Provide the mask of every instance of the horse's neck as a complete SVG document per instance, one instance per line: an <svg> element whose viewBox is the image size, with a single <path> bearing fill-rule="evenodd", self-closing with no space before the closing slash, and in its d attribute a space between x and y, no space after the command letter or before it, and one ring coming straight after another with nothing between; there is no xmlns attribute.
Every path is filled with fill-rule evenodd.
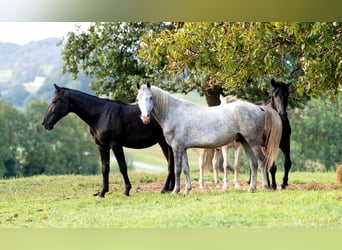
<svg viewBox="0 0 342 250"><path fill-rule="evenodd" d="M198 106L190 102L180 99L177 98L171 95L167 92L155 87L153 88L152 86L152 93L154 104L154 109L152 112L157 121L161 124L166 123L168 123L170 119L175 119L179 117L180 113L179 109L184 109L185 107L194 106Z"/></svg>
<svg viewBox="0 0 342 250"><path fill-rule="evenodd" d="M153 86L151 88L153 99L154 107L152 111L152 113L156 120L161 124L164 120L165 116L164 117L165 112L165 108L163 104L164 103L163 101L164 95L162 90Z"/></svg>
<svg viewBox="0 0 342 250"><path fill-rule="evenodd" d="M69 94L70 108L70 112L74 113L90 126L94 124L97 120L101 114L103 112L97 112L97 108L104 105L103 100L94 96L92 96L85 94L77 92L70 92Z"/></svg>

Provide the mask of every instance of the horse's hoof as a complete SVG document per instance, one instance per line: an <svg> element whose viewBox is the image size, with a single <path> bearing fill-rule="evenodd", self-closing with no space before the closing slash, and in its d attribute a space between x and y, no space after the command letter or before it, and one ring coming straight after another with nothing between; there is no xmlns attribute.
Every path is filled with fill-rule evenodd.
<svg viewBox="0 0 342 250"><path fill-rule="evenodd" d="M171 190L167 190L163 189L162 191L161 189L161 194L171 193L173 191Z"/></svg>
<svg viewBox="0 0 342 250"><path fill-rule="evenodd" d="M184 193L185 195L189 195L190 191L192 188L190 187L191 188L186 188Z"/></svg>
<svg viewBox="0 0 342 250"><path fill-rule="evenodd" d="M178 194L180 190L174 190L170 193L173 195L177 195Z"/></svg>
<svg viewBox="0 0 342 250"><path fill-rule="evenodd" d="M102 195L101 192L98 192L92 195L98 198L104 198L105 197L103 193Z"/></svg>

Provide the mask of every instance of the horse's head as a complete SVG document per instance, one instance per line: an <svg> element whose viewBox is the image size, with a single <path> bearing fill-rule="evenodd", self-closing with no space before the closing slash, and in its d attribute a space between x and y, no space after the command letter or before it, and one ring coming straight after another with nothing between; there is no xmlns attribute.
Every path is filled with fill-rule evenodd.
<svg viewBox="0 0 342 250"><path fill-rule="evenodd" d="M55 90L52 97L51 102L45 112L42 124L45 128L45 129L49 130L53 129L54 125L62 118L69 113L69 102L67 98L65 98L65 94L64 90L55 84L54 83Z"/></svg>
<svg viewBox="0 0 342 250"><path fill-rule="evenodd" d="M287 118L287 113L286 108L287 110L289 91L289 87L292 83L287 84L282 82L278 82L276 81L272 78L271 82L272 88L270 92L271 100L271 104L274 109L278 112L282 120Z"/></svg>
<svg viewBox="0 0 342 250"><path fill-rule="evenodd" d="M143 123L146 124L150 123L150 119L151 113L154 107L153 102L151 87L149 83L148 83L145 85L139 86L141 85L137 84L138 89L138 93L137 97L138 105L140 109L141 113L141 115L140 117Z"/></svg>

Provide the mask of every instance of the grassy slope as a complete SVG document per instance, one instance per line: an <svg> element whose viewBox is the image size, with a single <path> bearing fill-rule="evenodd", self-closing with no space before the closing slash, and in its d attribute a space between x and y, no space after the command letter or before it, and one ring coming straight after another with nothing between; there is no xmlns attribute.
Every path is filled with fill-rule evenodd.
<svg viewBox="0 0 342 250"><path fill-rule="evenodd" d="M133 186L130 197L123 197L122 177L118 172L112 173L110 177L111 188L105 199L97 199L92 196L100 187L102 176L42 176L5 180L0 180L0 227L9 228L17 227L62 228L86 227L99 228L107 227L122 228L192 228L203 227L232 228L305 227L342 228L342 198L341 189L319 190L314 185L306 190L292 190L272 192L258 192L251 194L243 190L236 190L230 189L224 192L208 187L203 191L192 191L188 197L181 194L174 196L168 194L164 195L159 194L160 186L156 187L151 191L149 186L151 181L164 181L165 174L138 173L130 171L130 175ZM137 160L164 167L166 172L166 163L157 145L148 149L140 150L125 149L128 161ZM305 183L314 183L331 184L335 182L333 173L291 173L290 181L294 186ZM192 170L191 177L194 184L198 179L198 150L189 149L189 160ZM212 181L212 176L209 172L204 178L208 181ZM278 173L277 177L280 184L282 173ZM247 175L241 175L241 179L247 179Z"/></svg>
<svg viewBox="0 0 342 250"><path fill-rule="evenodd" d="M165 174L129 173L133 186L130 198L122 195L123 189L121 176L117 173L110 175L111 190L104 199L96 199L91 195L100 188L101 176L42 176L5 180L0 180L0 227L27 227L52 228L88 227L143 228L187 228L208 227L241 228L295 227L342 228L342 196L341 189L320 190L313 187L306 190L292 190L271 192L259 191L252 194L242 190L229 190L224 192L209 188L203 191L194 190L189 196L180 195L159 194L159 187L151 191L149 181L164 180ZM291 182L295 185L315 182L325 184L335 184L334 173L291 173ZM198 173L192 173L192 179L195 184ZM212 180L211 174L207 174L206 179ZM277 176L281 179L281 173ZM243 180L248 176L242 176Z"/></svg>

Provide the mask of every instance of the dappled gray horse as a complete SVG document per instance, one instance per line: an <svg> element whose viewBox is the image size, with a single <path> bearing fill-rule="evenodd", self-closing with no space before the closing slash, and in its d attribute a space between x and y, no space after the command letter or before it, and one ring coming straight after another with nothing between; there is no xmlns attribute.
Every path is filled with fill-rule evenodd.
<svg viewBox="0 0 342 250"><path fill-rule="evenodd" d="M238 179L238 169L241 149L242 147L240 143L235 141L225 145L221 148L215 148L212 155L211 159L212 163L211 164L213 169L214 183L217 188L220 188L219 180L218 176L219 168L221 161L221 157L223 160L223 164L224 176L223 180L222 189L228 188L228 165L229 167L228 158L228 151L231 147L235 150L234 155L234 184L235 188L240 188L240 183ZM210 161L205 159L205 151L201 149L199 160L199 168L200 172L199 179L199 185L202 190L204 188L203 171L204 165ZM220 96L220 101L222 105L239 100L234 96L225 96L227 97Z"/></svg>
<svg viewBox="0 0 342 250"><path fill-rule="evenodd" d="M139 107L141 111L141 119L146 125L151 121L151 113L161 126L165 137L170 146L172 147L175 159L175 172L176 178L173 193L178 193L180 190L180 177L183 165L183 170L186 176L186 182L185 193L189 193L191 187L190 174L186 149L194 147L203 148L211 148L220 147L236 140L241 143L248 157L251 169L251 180L249 190L253 192L256 188L258 165L261 169L263 182L263 187L268 187L266 175L273 162L276 158L282 130L282 124L279 116L272 108L262 107L243 101L237 101L229 104L212 107L200 107L188 101L176 98L159 88L148 85L138 86L139 91L137 97ZM261 146L265 146L266 152L262 151Z"/></svg>

